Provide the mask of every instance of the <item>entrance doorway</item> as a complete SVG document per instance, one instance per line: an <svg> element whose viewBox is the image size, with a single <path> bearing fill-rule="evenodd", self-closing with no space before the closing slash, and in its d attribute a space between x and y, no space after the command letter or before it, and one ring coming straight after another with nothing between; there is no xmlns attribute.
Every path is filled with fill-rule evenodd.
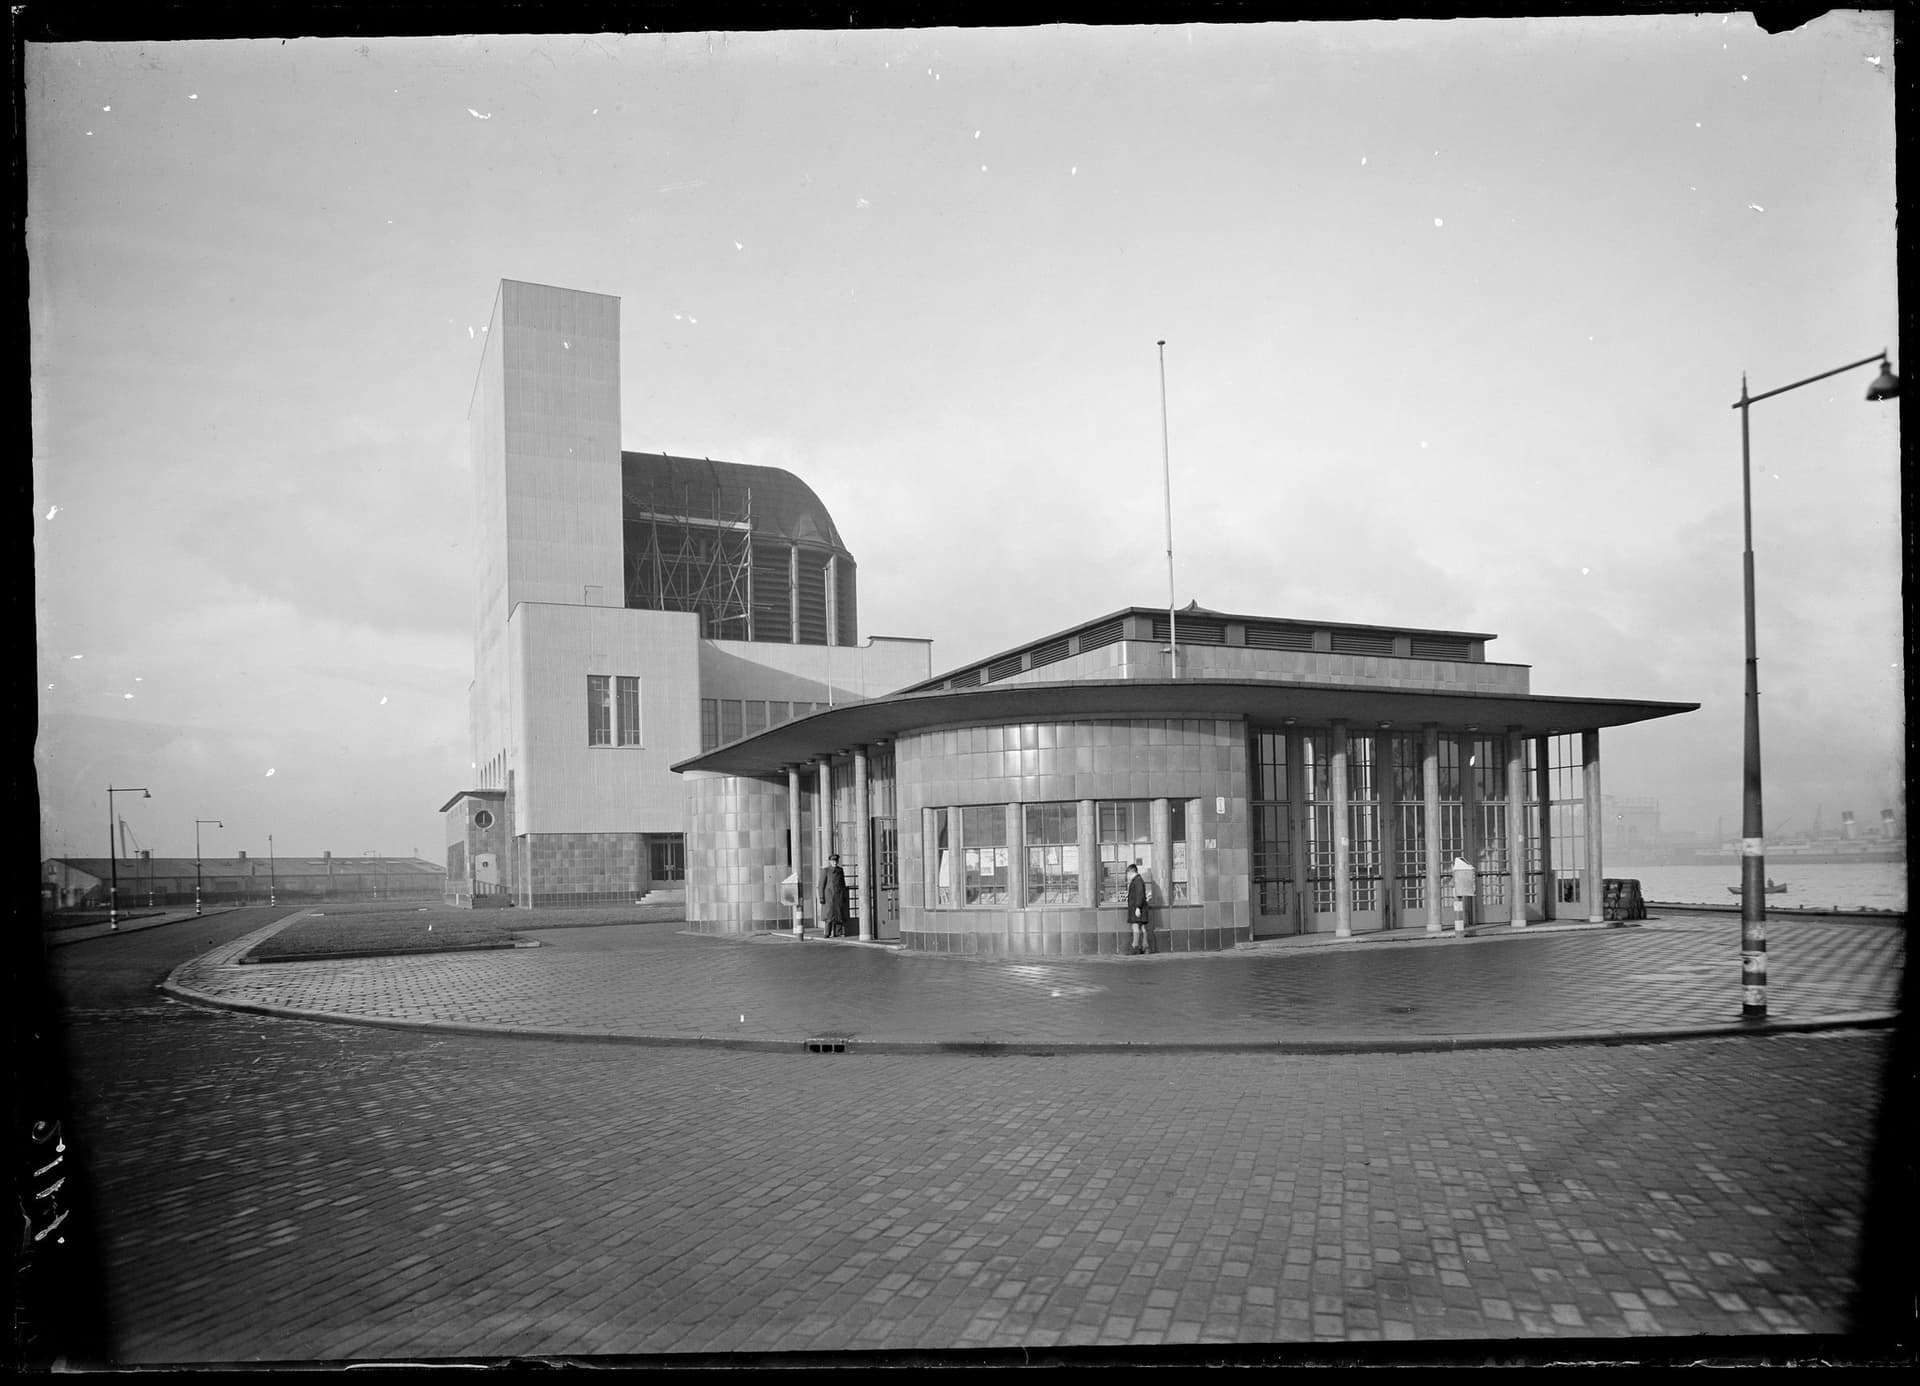
<svg viewBox="0 0 1920 1386"><path fill-rule="evenodd" d="M1252 927L1255 938L1285 936L1300 932L1300 902L1295 866L1292 794L1289 787L1288 734L1282 731L1255 730L1250 743L1252 855L1251 860Z"/></svg>
<svg viewBox="0 0 1920 1386"><path fill-rule="evenodd" d="M649 876L653 886L671 885L678 886L684 882L684 839L678 836L670 837L654 837L649 840Z"/></svg>
<svg viewBox="0 0 1920 1386"><path fill-rule="evenodd" d="M876 939L898 940L899 932L898 841L895 820L889 817L874 817L871 827L871 851L869 859L872 864L874 912L873 916Z"/></svg>

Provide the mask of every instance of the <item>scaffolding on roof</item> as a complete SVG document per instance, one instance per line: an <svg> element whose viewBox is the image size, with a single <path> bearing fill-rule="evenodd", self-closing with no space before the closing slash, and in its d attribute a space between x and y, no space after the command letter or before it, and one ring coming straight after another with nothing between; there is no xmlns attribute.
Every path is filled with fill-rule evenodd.
<svg viewBox="0 0 1920 1386"><path fill-rule="evenodd" d="M627 494L622 510L626 533L625 605L632 608L693 612L701 617L701 634L708 639L754 639L752 599L753 543L752 490L736 491L731 498L716 477L710 491L686 481L677 486L650 478L642 495Z"/></svg>

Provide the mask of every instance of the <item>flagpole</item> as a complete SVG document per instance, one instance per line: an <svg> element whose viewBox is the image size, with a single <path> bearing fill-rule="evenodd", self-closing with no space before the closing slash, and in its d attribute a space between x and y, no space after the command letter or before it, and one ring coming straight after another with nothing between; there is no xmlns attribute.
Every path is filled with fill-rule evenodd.
<svg viewBox="0 0 1920 1386"><path fill-rule="evenodd" d="M1174 575L1171 508L1170 454L1168 437L1165 366L1164 357L1165 341L1158 341L1163 430L1163 475L1165 490L1166 549L1169 583L1169 670L1171 678L1178 678L1177 649L1177 623Z"/></svg>

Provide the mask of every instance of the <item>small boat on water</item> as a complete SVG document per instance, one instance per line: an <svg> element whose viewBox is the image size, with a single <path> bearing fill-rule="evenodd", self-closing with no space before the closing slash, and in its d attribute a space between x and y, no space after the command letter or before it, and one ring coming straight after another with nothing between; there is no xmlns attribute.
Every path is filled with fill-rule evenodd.
<svg viewBox="0 0 1920 1386"><path fill-rule="evenodd" d="M1783 882L1775 882L1770 878L1765 882L1763 890L1765 894L1783 893L1788 890L1788 884ZM1733 896L1742 896L1744 892L1744 885L1734 885L1726 887Z"/></svg>

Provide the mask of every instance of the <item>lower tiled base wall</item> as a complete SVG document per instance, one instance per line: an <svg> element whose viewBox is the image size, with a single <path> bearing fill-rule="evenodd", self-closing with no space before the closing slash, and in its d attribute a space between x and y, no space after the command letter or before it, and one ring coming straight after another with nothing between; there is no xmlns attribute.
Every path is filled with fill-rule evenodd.
<svg viewBox="0 0 1920 1386"><path fill-rule="evenodd" d="M919 951L984 956L1079 956L1128 953L1132 946L1132 933L1120 909L1092 911L1027 911L961 910L916 911L912 919L903 918L900 936L903 948ZM1252 940L1250 924L1234 921L1235 910L1225 904L1166 908L1154 912L1151 927L1155 952L1218 952Z"/></svg>
<svg viewBox="0 0 1920 1386"><path fill-rule="evenodd" d="M517 882L516 899L521 905L598 904L631 903L647 890L646 837L638 833L559 833L530 835L523 839L527 875Z"/></svg>

